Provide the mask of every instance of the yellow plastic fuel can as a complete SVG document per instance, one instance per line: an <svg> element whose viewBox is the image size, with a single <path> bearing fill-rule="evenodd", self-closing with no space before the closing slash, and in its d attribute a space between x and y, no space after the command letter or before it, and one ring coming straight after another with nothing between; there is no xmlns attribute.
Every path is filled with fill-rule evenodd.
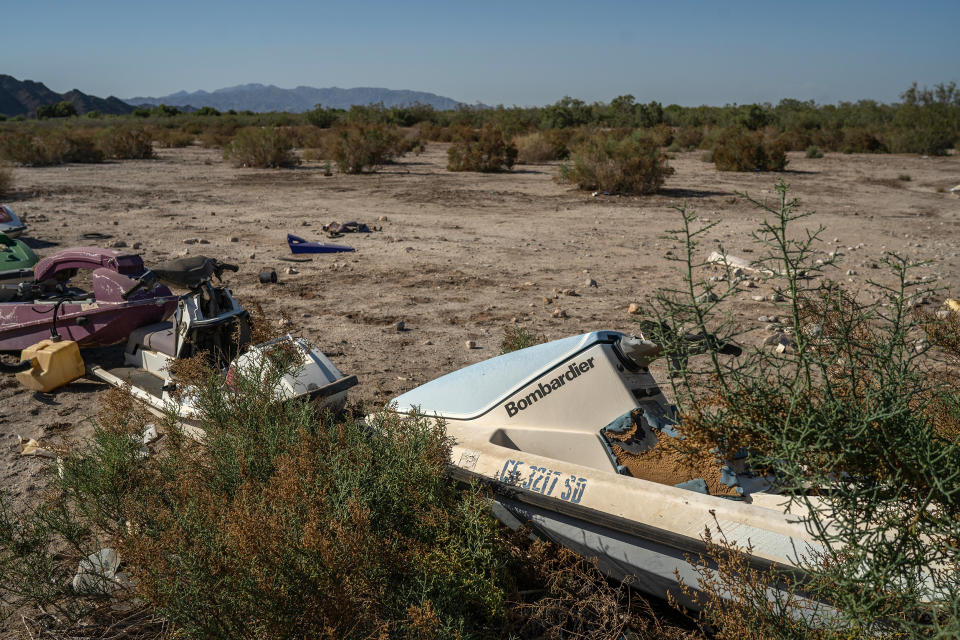
<svg viewBox="0 0 960 640"><path fill-rule="evenodd" d="M32 369L16 374L18 381L28 388L36 391L47 392L64 385L84 375L85 369L78 345L75 341L66 340L56 341L47 339L24 349L21 353L20 363L32 361Z"/></svg>

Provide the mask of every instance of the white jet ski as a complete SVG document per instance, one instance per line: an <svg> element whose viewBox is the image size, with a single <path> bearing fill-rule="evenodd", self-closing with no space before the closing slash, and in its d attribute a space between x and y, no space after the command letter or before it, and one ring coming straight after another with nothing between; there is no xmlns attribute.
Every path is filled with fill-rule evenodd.
<svg viewBox="0 0 960 640"><path fill-rule="evenodd" d="M702 535L706 527L745 547L751 545L750 565L762 569L775 565L798 575L797 557L818 549L796 516L785 512L787 499L772 492L767 479L735 473L736 464L718 461L711 495L704 492L709 483L698 477L673 485L632 477L622 461L650 449L658 439L671 436L673 411L647 367L662 351L655 343L612 331L599 331L546 343L502 355L443 376L395 398L390 405L397 411L441 417L452 440L451 475L459 480L484 482L494 490L494 514L509 527L528 522L537 533L596 561L603 572L616 579L631 577L631 586L662 599L668 592L685 604L694 604L679 591L676 576L695 589L698 575L684 557L705 552Z"/></svg>
<svg viewBox="0 0 960 640"><path fill-rule="evenodd" d="M26 226L14 212L7 205L0 205L0 232L5 234L10 238L16 238L26 230Z"/></svg>
<svg viewBox="0 0 960 640"><path fill-rule="evenodd" d="M203 352L214 358L218 367L227 373L227 385L233 372L257 373L263 371L264 359L274 350L283 349L297 357L295 371L282 376L273 392L278 399L304 398L316 406L337 410L345 405L348 390L357 384L357 376L343 374L324 353L302 338L287 336L256 345L249 345L248 313L233 297L228 288L213 285L212 278L220 279L224 271L238 271L237 267L201 255L169 261L141 275L131 289L123 293L125 298L139 289L152 289L159 282L188 289L188 293L181 295L172 318L168 321L142 326L132 332L127 340L123 365L112 367L94 365L88 368L93 375L117 387L126 388L152 412L162 416L174 410L184 430L190 435L202 440L204 434L197 426L200 411L194 406L190 390L177 390L169 366L177 360Z"/></svg>

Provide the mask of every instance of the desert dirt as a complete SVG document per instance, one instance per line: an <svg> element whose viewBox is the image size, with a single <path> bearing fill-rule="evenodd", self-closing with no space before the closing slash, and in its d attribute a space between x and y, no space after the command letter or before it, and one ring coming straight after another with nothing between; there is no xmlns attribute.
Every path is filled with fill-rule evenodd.
<svg viewBox="0 0 960 640"><path fill-rule="evenodd" d="M556 164L524 165L501 175L446 172L446 144L430 144L422 155L410 155L369 175L327 177L317 162L285 170L236 168L222 161L219 151L197 147L157 150L158 159L13 170L16 194L4 201L28 223L26 237L42 257L67 247L88 244L78 238L83 232L106 232L131 247L137 242L147 264L185 254L203 254L240 265L240 273L225 275L227 284L244 306L261 305L268 317L292 320L291 331L309 337L346 373L360 377L350 397L378 404L433 378L498 354L505 328L515 323L548 340L599 329L631 330L635 317L626 313L631 301L643 305L658 287L681 282L668 252L679 256L679 246L663 237L680 222L675 207L685 204L709 220L720 222L701 247L704 258L720 244L731 254L752 258L748 233L757 227L762 214L735 192L775 202L774 183L783 177L805 210L816 210L805 226L826 225L821 249L845 254L835 277L855 290L864 289L868 278L890 279L883 270L871 268L887 249L932 262L914 275L940 275L939 285L960 293L960 201L941 191L960 183L960 157L831 154L817 160L792 152L786 173L720 173L697 152L675 154L670 163L677 170L658 195L643 197L594 196L555 181ZM19 455L18 436L50 442L89 435L105 384L85 378L50 394L32 393L9 378L0 382L0 487L18 498L33 499L43 484L44 460ZM726 306L742 326L757 328L748 338L757 344L772 331L759 317L782 315L776 303L752 299L772 292L763 283ZM288 231L310 239L353 245L356 253L317 255L308 263L281 262L275 256L290 256L285 239ZM379 231L327 240L321 225L354 220L383 228ZM259 285L257 273L275 267L280 284Z"/></svg>

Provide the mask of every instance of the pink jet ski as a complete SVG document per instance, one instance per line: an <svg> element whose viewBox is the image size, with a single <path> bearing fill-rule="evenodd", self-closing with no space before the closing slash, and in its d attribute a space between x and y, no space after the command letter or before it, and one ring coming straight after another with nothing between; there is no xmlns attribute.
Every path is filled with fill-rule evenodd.
<svg viewBox="0 0 960 640"><path fill-rule="evenodd" d="M41 260L33 268L33 279L15 284L0 284L0 351L18 351L55 334L78 343L81 348L113 345L122 342L138 327L159 322L171 315L176 308L178 299L167 287L157 283L155 274L145 268L140 256L110 249L90 248L69 248ZM81 270L91 270L92 291L88 292L72 286L69 281Z"/></svg>

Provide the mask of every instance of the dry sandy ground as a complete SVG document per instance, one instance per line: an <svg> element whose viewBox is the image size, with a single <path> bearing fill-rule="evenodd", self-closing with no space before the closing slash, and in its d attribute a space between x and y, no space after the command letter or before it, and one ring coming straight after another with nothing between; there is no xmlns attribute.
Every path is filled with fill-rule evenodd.
<svg viewBox="0 0 960 640"><path fill-rule="evenodd" d="M590 195L555 181L556 165L527 165L505 174L450 173L445 170L446 145L431 144L423 155L407 157L371 175L326 177L316 163L289 170L240 170L222 162L218 151L199 148L159 150L157 160L14 170L17 194L5 202L24 217L41 256L78 243L80 233L99 230L140 248L147 264L188 251L238 263L242 270L226 280L242 304L259 303L273 318L285 314L345 372L361 378L352 397L379 403L442 374L498 354L504 329L514 321L549 339L600 329L630 330L629 303L647 300L658 286L680 282L666 253L679 249L663 235L679 221L673 207L685 204L719 225L711 233L732 254L742 254L761 215L735 191L773 201L775 180L783 176L805 208L818 213L807 222L827 226L823 251L841 250L845 261L837 276L856 290L883 272L869 268L888 249L933 261L917 274L940 274L940 284L956 292L960 287L960 201L941 191L960 183L960 156L924 158L910 156L829 154L821 160L791 154L788 173L719 173L696 152L676 154L671 163L677 170L657 196L629 198ZM52 394L33 394L9 379L0 383L0 489L28 498L42 485L42 460L18 456L17 436L52 439L87 434L104 385L84 379ZM293 265L300 273L285 275L286 232L324 241L321 224L353 220L384 227L381 232L346 236L336 241L356 246L356 253L315 256L311 262ZM757 326L757 341L765 335L758 316L778 314L775 303L753 301L751 296L771 293L761 288L751 290L728 309L747 326ZM279 285L259 285L256 273L272 266L282 277ZM554 290L573 289L578 295L554 295ZM567 318L553 318L555 308L565 311ZM210 244L184 244L194 237ZM716 247L708 240L703 255ZM407 330L395 331L401 319Z"/></svg>

